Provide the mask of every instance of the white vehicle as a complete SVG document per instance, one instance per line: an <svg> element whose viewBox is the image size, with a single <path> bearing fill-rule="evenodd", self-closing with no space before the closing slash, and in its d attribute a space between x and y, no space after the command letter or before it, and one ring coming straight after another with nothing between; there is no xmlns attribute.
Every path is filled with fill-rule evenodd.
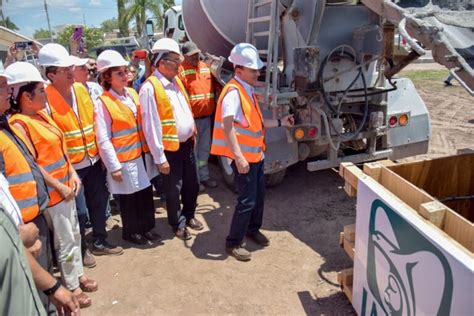
<svg viewBox="0 0 474 316"><path fill-rule="evenodd" d="M167 10L164 15L164 26L163 33L165 37L171 38L180 43L187 41L187 36L184 25L183 21L182 12L181 6L174 6Z"/></svg>

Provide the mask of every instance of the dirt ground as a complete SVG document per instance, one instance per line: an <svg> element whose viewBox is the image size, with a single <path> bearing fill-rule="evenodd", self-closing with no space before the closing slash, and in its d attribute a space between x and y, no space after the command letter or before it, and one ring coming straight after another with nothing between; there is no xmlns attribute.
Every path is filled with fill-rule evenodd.
<svg viewBox="0 0 474 316"><path fill-rule="evenodd" d="M87 275L99 281L99 291L90 294L93 300L93 306L81 311L83 315L150 315L173 314L271 314L300 315L304 314L351 315L354 311L337 284L336 277L337 272L352 265L351 261L339 246L338 236L344 225L355 222L355 199L348 198L341 187L343 183L336 172L332 170L310 173L300 164L289 169L283 185L267 190L266 207L263 230L271 239L271 247L261 249L251 242L247 243L253 254L252 260L245 264L225 255L224 242L230 223L236 196L226 188L221 180L218 187L200 195L196 217L207 225L204 231L194 234L193 238L188 244L176 239L168 227L164 213L156 213L156 229L163 237L163 243L152 248L142 249L121 241L121 228L109 232L113 243L124 245L125 253L118 257L97 257L97 267L86 270ZM429 108L433 131L430 150L427 156L436 156L456 153L457 148L473 147L474 131L474 114L473 99L456 83L451 87L444 87L441 79L422 78L414 80L419 92ZM211 165L211 173L219 175L216 165ZM163 212L162 205L157 201L158 211ZM415 65L412 70L418 70Z"/></svg>

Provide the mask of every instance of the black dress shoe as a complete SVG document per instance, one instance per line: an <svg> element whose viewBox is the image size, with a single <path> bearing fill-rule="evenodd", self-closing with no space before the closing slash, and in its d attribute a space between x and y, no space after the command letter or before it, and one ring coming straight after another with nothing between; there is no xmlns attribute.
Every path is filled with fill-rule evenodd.
<svg viewBox="0 0 474 316"><path fill-rule="evenodd" d="M264 247L266 247L270 245L270 242L268 238L263 234L259 231L257 231L257 232L249 234L247 234L247 238L251 239L252 240L258 244Z"/></svg>
<svg viewBox="0 0 474 316"><path fill-rule="evenodd" d="M149 240L152 241L157 241L161 239L161 236L158 234L151 231L144 233L143 236L144 237Z"/></svg>
<svg viewBox="0 0 474 316"><path fill-rule="evenodd" d="M188 240L192 238L192 237L190 233L187 229L188 228L178 228L175 232L176 237L182 240Z"/></svg>
<svg viewBox="0 0 474 316"><path fill-rule="evenodd" d="M132 234L129 236L123 236L122 238L125 240L138 245L144 245L148 244L148 240L146 238L139 234Z"/></svg>
<svg viewBox="0 0 474 316"><path fill-rule="evenodd" d="M196 230L198 231L203 229L204 227L202 223L196 219L194 218L191 219L187 221L187 226L194 230Z"/></svg>

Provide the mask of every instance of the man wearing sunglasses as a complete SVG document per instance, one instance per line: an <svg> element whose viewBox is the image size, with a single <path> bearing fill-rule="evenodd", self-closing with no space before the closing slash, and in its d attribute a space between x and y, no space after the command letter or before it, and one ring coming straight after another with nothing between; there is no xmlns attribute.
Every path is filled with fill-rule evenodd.
<svg viewBox="0 0 474 316"><path fill-rule="evenodd" d="M192 237L187 228L202 230L204 225L195 218L195 212L199 188L194 151L196 129L187 93L182 83L177 76L180 64L183 60L178 43L168 38L164 38L157 41L152 48L152 64L156 69L143 85L140 91L140 99L144 132L147 143L155 163L158 167L162 177L166 199L168 222L172 227L177 238L187 240Z"/></svg>

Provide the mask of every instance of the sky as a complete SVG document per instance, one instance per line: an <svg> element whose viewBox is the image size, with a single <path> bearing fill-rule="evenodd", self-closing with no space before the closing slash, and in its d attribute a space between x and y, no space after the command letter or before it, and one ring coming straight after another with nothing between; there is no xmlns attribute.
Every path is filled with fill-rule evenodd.
<svg viewBox="0 0 474 316"><path fill-rule="evenodd" d="M46 0L52 28L62 25L69 24L84 24L84 19L87 26L99 26L105 20L117 17L117 9L116 0ZM47 29L47 21L44 6L44 0L3 0L3 6L4 16L10 18L19 28L19 33L26 36L32 36L35 30L40 28ZM180 4L181 0L175 1L175 3Z"/></svg>

